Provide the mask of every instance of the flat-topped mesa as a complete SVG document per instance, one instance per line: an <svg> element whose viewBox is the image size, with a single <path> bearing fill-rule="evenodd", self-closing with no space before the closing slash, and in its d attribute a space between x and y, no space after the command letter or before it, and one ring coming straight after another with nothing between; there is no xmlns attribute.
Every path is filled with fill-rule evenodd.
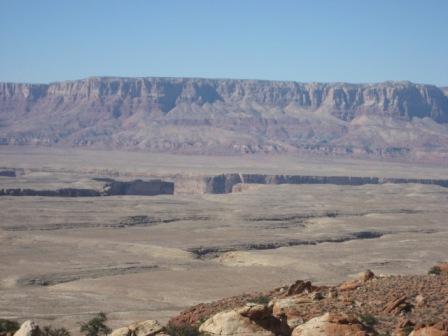
<svg viewBox="0 0 448 336"><path fill-rule="evenodd" d="M254 102L266 108L275 106L281 110L291 105L313 111L323 108L330 111L340 119L350 120L358 114L369 112L380 114L410 118L415 117L428 117L440 122L448 122L448 100L442 89L432 85L417 84L405 81L368 84L330 83L304 83L284 81L182 78L162 78L158 77L136 78L93 77L81 80L60 82L45 84L0 83L1 112L6 112L11 106L7 103L21 101L25 104L16 108L23 109L27 107L40 109L38 105L33 107L31 103L47 104L54 109L61 110L75 103L97 103L89 108L113 114L113 107L118 104L125 114L131 115L137 112L143 112L160 116L159 112L167 113L185 103L201 106L208 104L236 104ZM276 114L281 114L279 109ZM250 111L246 111L249 116Z"/></svg>
<svg viewBox="0 0 448 336"><path fill-rule="evenodd" d="M232 173L206 177L203 179L204 187L203 189L205 193L218 194L230 193L234 191L235 186L242 184L323 184L346 185L351 185L356 186L368 184L376 184L395 183L393 184L408 183L425 184L436 185L444 187L448 187L448 180L440 179L424 179L402 178L389 178L367 177L339 176L317 176L295 175L275 175L253 174L244 174Z"/></svg>
<svg viewBox="0 0 448 336"><path fill-rule="evenodd" d="M439 87L405 82L390 82L370 84L324 83L306 83L275 81L178 78L90 78L82 80L40 84L0 83L0 116L2 121L0 144L33 144L106 147L114 149L127 148L160 152L212 154L303 151L328 155L371 156L392 157L413 155L412 151L420 152L422 148L443 157L448 149L446 134L448 119L448 98ZM392 138L387 131L394 132Z"/></svg>

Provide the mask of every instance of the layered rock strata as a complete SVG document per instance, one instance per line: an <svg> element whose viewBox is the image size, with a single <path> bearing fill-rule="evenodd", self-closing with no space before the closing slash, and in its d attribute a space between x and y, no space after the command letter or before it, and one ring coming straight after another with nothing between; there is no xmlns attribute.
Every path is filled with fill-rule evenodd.
<svg viewBox="0 0 448 336"><path fill-rule="evenodd" d="M41 84L0 83L0 144L30 144L135 149L160 152L211 154L306 152L328 155L388 157L408 157L422 160L448 157L448 98L444 90L432 85L425 85L406 82L389 82L370 84L326 83L310 83L246 80L178 78L122 78L96 77L80 80Z"/></svg>

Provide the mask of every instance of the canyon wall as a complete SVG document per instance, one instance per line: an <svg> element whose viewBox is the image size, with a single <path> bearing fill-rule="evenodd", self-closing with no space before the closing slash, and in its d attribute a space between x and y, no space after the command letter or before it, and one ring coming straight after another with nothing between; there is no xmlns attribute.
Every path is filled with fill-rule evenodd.
<svg viewBox="0 0 448 336"><path fill-rule="evenodd" d="M160 180L159 179L144 181L140 180L128 181L118 181L108 178L102 179L100 178L95 180L105 182L103 188L98 190L94 189L76 188L62 188L50 190L44 189L43 190L27 188L12 188L0 189L0 196L37 196L60 197L92 197L105 196L128 195L146 196L165 195L169 195L174 193L174 183Z"/></svg>
<svg viewBox="0 0 448 336"><path fill-rule="evenodd" d="M403 183L411 183L437 185L443 187L448 187L448 180L440 179L422 179L400 178L357 177L345 176L315 176L293 175L274 175L252 174L223 174L204 178L204 189L206 193L219 194L230 193L234 191L235 186L243 184L317 184L351 185L356 186L368 184Z"/></svg>
<svg viewBox="0 0 448 336"><path fill-rule="evenodd" d="M133 181L113 181L107 184L104 188L104 194L108 196L117 195L139 195L148 196L168 194L174 194L174 183L160 180L151 180L147 181L139 180L135 180Z"/></svg>

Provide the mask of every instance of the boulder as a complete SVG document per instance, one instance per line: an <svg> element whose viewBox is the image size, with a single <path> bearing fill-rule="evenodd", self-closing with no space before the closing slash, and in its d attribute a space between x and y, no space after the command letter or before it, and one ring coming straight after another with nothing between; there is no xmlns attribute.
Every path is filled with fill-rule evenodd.
<svg viewBox="0 0 448 336"><path fill-rule="evenodd" d="M14 336L40 336L41 332L39 327L35 322L31 320L26 320L21 326L14 334Z"/></svg>
<svg viewBox="0 0 448 336"><path fill-rule="evenodd" d="M292 336L365 336L369 335L362 324L354 317L338 314L326 313L324 315L314 318L303 324L296 327L293 331Z"/></svg>
<svg viewBox="0 0 448 336"><path fill-rule="evenodd" d="M294 328L299 324L303 323L303 319L302 306L305 305L312 304L314 300L307 295L301 294L275 300L273 303L273 316L280 319L286 319L286 323L290 328Z"/></svg>
<svg viewBox="0 0 448 336"><path fill-rule="evenodd" d="M360 281L364 283L370 280L375 278L375 274L370 270L366 270L366 271L360 273L358 277Z"/></svg>
<svg viewBox="0 0 448 336"><path fill-rule="evenodd" d="M415 297L415 305L418 307L422 307L426 305L426 298L422 295L420 294Z"/></svg>
<svg viewBox="0 0 448 336"><path fill-rule="evenodd" d="M128 327L121 327L123 328L114 329L110 335L111 336L131 336L130 331Z"/></svg>
<svg viewBox="0 0 448 336"><path fill-rule="evenodd" d="M272 310L266 306L261 304L249 303L243 307L237 310L239 314L250 319L255 321L264 319L268 318L273 315L272 314Z"/></svg>
<svg viewBox="0 0 448 336"><path fill-rule="evenodd" d="M354 280L350 281L346 281L340 284L339 289L341 291L349 291L354 290L361 286L361 282L358 280Z"/></svg>
<svg viewBox="0 0 448 336"><path fill-rule="evenodd" d="M242 316L250 318L249 319L265 329L271 331L276 335L290 335L291 331L284 318L280 318L272 316L272 306L261 305L261 304L248 303L243 307L236 311Z"/></svg>
<svg viewBox="0 0 448 336"><path fill-rule="evenodd" d="M129 330L131 331L131 335L134 336L152 336L157 334L163 331L163 327L160 325L158 321L154 320L146 320L146 321L135 323L129 326Z"/></svg>
<svg viewBox="0 0 448 336"><path fill-rule="evenodd" d="M240 314L238 311L234 310L227 311L218 313L207 320L200 326L199 331L207 335L245 336L247 335L260 336L274 336L274 333L262 327L249 318Z"/></svg>
<svg viewBox="0 0 448 336"><path fill-rule="evenodd" d="M113 331L110 336L148 336L161 335L163 328L158 321L154 320L147 320L140 322L134 323L126 327L120 328Z"/></svg>

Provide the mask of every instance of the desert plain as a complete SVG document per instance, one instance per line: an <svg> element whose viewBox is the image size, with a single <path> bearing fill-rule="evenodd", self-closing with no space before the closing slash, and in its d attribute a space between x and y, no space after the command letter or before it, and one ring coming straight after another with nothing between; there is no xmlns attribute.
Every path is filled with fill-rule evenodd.
<svg viewBox="0 0 448 336"><path fill-rule="evenodd" d="M239 294L270 289L302 279L324 284L335 284L369 268L378 274L425 274L434 262L446 260L448 250L448 187L410 183L351 186L347 185L315 184L245 185L235 192L224 194L203 193L185 187L171 195L143 196L130 195L89 197L0 196L0 316L12 319L35 319L38 323L64 326L78 334L78 323L101 311L107 313L110 327L119 327L138 320L157 319L163 322L191 305ZM367 176L430 179L448 179L448 168L442 165L409 164L400 162L270 155L220 156L201 156L19 146L0 147L0 166L4 169L15 169L17 176L0 176L0 188L27 188L96 187L99 177L119 180L159 178L174 182L180 175L184 181L202 175L228 173L299 174L326 176Z"/></svg>

